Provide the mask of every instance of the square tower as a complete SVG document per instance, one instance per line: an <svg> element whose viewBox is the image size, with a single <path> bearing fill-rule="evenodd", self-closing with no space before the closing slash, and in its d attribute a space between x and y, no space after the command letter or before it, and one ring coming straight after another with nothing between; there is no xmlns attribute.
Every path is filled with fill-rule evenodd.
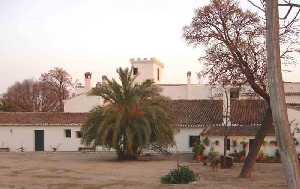
<svg viewBox="0 0 300 189"><path fill-rule="evenodd" d="M139 58L133 59L135 58L131 58L130 61L133 70L133 74L137 76L136 81L137 82L142 82L148 79L152 80L156 83L160 83L162 78L162 74L164 66L165 65L158 60L159 59L153 58L148 59L146 58L142 58L144 59Z"/></svg>

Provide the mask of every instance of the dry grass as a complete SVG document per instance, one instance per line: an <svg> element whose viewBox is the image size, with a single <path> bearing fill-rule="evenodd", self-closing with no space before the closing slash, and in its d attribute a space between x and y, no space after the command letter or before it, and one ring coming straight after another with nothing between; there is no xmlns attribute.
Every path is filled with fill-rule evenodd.
<svg viewBox="0 0 300 189"><path fill-rule="evenodd" d="M200 178L196 183L185 185L164 185L160 184L160 176L164 175L171 169L176 167L176 161L172 160L156 161L141 161L121 162L113 161L113 155L109 153L60 153L0 153L0 188L31 189L107 189L124 188L149 189L178 188L183 189L190 188L213 189L273 189L286 188L285 180L282 173L281 164L257 164L253 178L249 179L238 179L237 176L242 165L237 164L233 169L227 170L219 170L213 173L210 167L205 167L198 163L182 162L184 164L188 165L199 174Z"/></svg>

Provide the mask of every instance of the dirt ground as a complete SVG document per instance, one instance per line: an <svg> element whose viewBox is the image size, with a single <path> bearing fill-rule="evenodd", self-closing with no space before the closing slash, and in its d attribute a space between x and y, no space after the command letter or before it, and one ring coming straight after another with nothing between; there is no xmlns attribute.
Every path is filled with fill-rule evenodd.
<svg viewBox="0 0 300 189"><path fill-rule="evenodd" d="M114 156L110 153L71 153L57 152L55 153L0 153L0 189L83 189L115 189L119 188L134 189L179 189L197 188L206 189L273 189L286 188L285 179L282 173L282 169L281 164L257 164L253 178L249 179L239 179L237 176L241 168L241 164L236 164L234 168L229 170L220 170L213 172L210 167L206 167L201 164L184 161L179 162L183 164L188 165L199 174L199 180L194 183L186 185L166 185L160 184L160 177L165 174L171 169L176 167L176 160L148 161L140 161L120 162L113 160Z"/></svg>

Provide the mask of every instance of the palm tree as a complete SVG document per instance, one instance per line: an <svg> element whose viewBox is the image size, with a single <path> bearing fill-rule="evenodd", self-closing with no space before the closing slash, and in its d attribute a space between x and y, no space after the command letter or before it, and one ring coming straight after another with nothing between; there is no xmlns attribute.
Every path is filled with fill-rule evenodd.
<svg viewBox="0 0 300 189"><path fill-rule="evenodd" d="M119 76L120 83L114 79L104 78L103 84L100 87L93 90L92 94L101 96L104 100L105 106L101 107L98 107L92 111L86 123L82 128L82 142L87 145L100 145L114 148L117 151L119 159L136 159L143 149L152 144L161 145L167 147L174 144L173 131L171 124L172 119L169 109L169 99L166 98L160 95L160 88L154 84L152 80L146 80L140 84L135 82L135 78L132 73L132 69L125 68L127 69L118 68L117 72Z"/></svg>

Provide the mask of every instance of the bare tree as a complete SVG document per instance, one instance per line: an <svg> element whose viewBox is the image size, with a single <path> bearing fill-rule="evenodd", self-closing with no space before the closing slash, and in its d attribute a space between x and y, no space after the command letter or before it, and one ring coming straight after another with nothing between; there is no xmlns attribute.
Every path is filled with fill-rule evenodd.
<svg viewBox="0 0 300 189"><path fill-rule="evenodd" d="M56 68L46 73L42 74L40 81L35 81L31 79L20 82L16 82L15 84L8 88L7 92L3 96L1 100L0 111L26 112L36 112L63 111L63 100L67 98L69 94L68 89L71 85L71 77L67 72L60 68Z"/></svg>
<svg viewBox="0 0 300 189"><path fill-rule="evenodd" d="M265 34L265 24L263 19L257 14L240 8L237 2L233 0L212 0L209 5L200 8L195 11L195 15L190 25L184 27L184 37L188 43L197 46L201 45L205 47L207 54L199 59L205 65L204 75L208 75L211 84L222 84L226 83L234 86L238 86L246 84L250 85L254 92L264 99L268 107L262 125L257 133L255 137L255 145L251 146L240 175L242 177L250 177L256 160L257 155L267 132L273 128L272 123L272 114L270 104L270 97L267 90L267 76L266 57ZM285 36L293 34L294 30L290 29L285 34L280 37L284 43ZM289 52L281 54L285 57Z"/></svg>
<svg viewBox="0 0 300 189"><path fill-rule="evenodd" d="M44 83L38 81L30 80L25 80L21 82L16 82L15 84L8 88L7 92L6 92L1 100L2 107L0 111L21 112L38 112L59 111L59 101L58 101L55 93Z"/></svg>
<svg viewBox="0 0 300 189"><path fill-rule="evenodd" d="M22 82L16 82L15 84L8 88L7 92L3 95L3 103L8 104L9 104L10 108L6 109L6 111L11 111L26 112L30 112L34 110L33 99L33 87L34 81L32 80L25 80Z"/></svg>
<svg viewBox="0 0 300 189"><path fill-rule="evenodd" d="M69 95L69 89L72 85L72 79L71 77L64 69L60 68L54 68L48 72L41 75L40 81L43 82L55 93L59 103L59 111L63 112L64 108L63 100L67 99Z"/></svg>

